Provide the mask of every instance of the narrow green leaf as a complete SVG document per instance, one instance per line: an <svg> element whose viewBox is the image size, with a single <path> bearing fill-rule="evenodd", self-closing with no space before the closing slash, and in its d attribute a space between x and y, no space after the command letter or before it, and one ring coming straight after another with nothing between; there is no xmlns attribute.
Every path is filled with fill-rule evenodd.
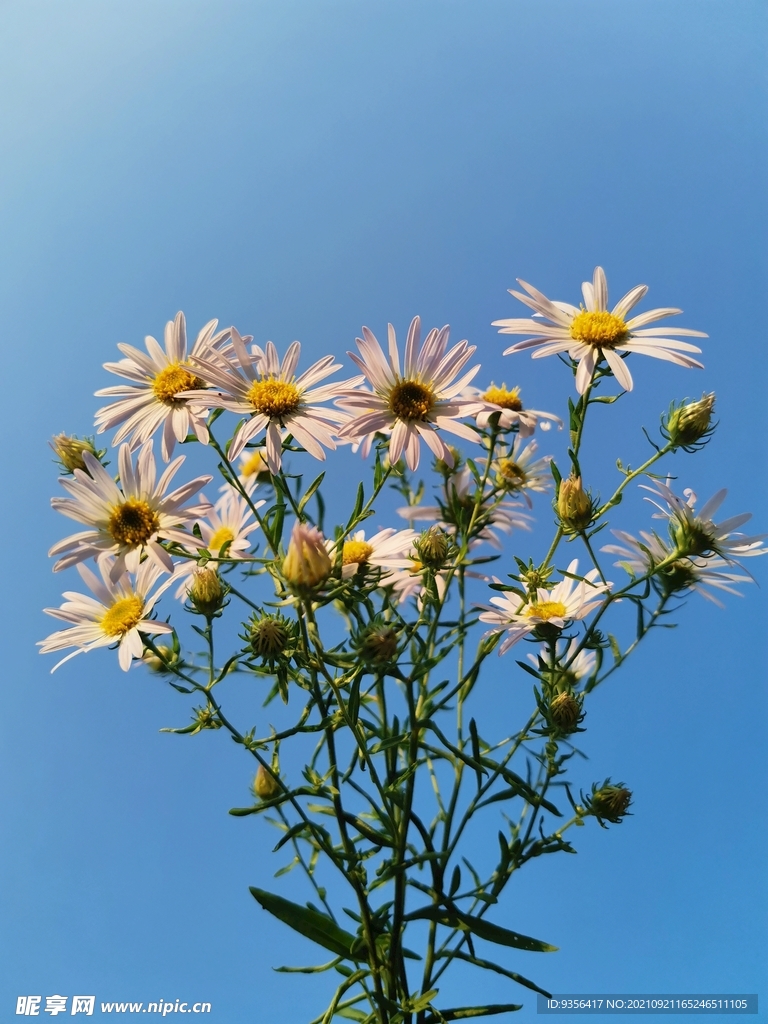
<svg viewBox="0 0 768 1024"><path fill-rule="evenodd" d="M418 1012L426 1008L438 994L439 990L437 989L433 989L429 991L421 994L417 997L409 1001L409 1009L413 1012Z"/></svg>
<svg viewBox="0 0 768 1024"><path fill-rule="evenodd" d="M285 844L295 837L306 831L308 827L307 822L299 822L299 823L291 827L281 838L273 849L273 853L278 851Z"/></svg>
<svg viewBox="0 0 768 1024"><path fill-rule="evenodd" d="M257 813L261 810L260 805L248 808L231 808L228 813L233 816L245 816Z"/></svg>
<svg viewBox="0 0 768 1024"><path fill-rule="evenodd" d="M438 955L440 958L457 958L486 970L491 970L515 981L519 984L545 996L550 999L552 994L541 988L528 979L516 972L510 971L490 961L475 957L458 950L451 950Z"/></svg>
<svg viewBox="0 0 768 1024"><path fill-rule="evenodd" d="M453 897L460 887L461 881L461 870L458 864L454 868L449 889L449 896Z"/></svg>
<svg viewBox="0 0 768 1024"><path fill-rule="evenodd" d="M250 891L261 907L302 935L338 956L348 959L359 959L352 956L351 949L357 941L354 936L340 928L329 916L255 887L250 887Z"/></svg>
<svg viewBox="0 0 768 1024"><path fill-rule="evenodd" d="M457 909L450 911L433 904L418 909L406 915L405 920L427 919L451 928L459 927L470 931L479 938L498 944L531 951L542 952L556 951L557 947L534 938L517 933L487 921L483 918L467 914Z"/></svg>
<svg viewBox="0 0 768 1024"><path fill-rule="evenodd" d="M323 471L312 483L306 491L298 504L298 510L301 515L308 502L320 486L324 478L325 474Z"/></svg>
<svg viewBox="0 0 768 1024"><path fill-rule="evenodd" d="M425 1024L440 1024L444 1021L462 1020L472 1018L495 1015L517 1011L523 1008L522 1004L489 1004L485 1006L466 1007L442 1010L439 1016L431 1015L425 1019Z"/></svg>

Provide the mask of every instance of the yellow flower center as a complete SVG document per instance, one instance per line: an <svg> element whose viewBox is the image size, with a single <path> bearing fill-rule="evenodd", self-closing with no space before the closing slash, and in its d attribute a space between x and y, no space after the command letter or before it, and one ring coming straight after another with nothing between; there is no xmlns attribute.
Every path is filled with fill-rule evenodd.
<svg viewBox="0 0 768 1024"><path fill-rule="evenodd" d="M540 603L535 603L528 606L525 611L526 616L544 621L548 621L554 618L565 618L567 613L566 607L562 602L552 601L545 601Z"/></svg>
<svg viewBox="0 0 768 1024"><path fill-rule="evenodd" d="M527 476L524 470L515 462L509 459L501 459L498 464L499 472L505 486L511 489L518 489L524 486L527 480Z"/></svg>
<svg viewBox="0 0 768 1024"><path fill-rule="evenodd" d="M257 449L250 455L242 459L240 467L240 473L244 476L256 475L269 472L266 458L261 450Z"/></svg>
<svg viewBox="0 0 768 1024"><path fill-rule="evenodd" d="M159 518L155 510L145 501L130 498L122 504L114 507L108 522L108 530L116 542L121 545L134 546L145 544L159 528Z"/></svg>
<svg viewBox="0 0 768 1024"><path fill-rule="evenodd" d="M505 386L499 387L491 386L482 397L486 401L497 405L505 409L516 411L521 411L523 407L520 397L520 388L518 387L508 390Z"/></svg>
<svg viewBox="0 0 768 1024"><path fill-rule="evenodd" d="M435 401L435 395L431 388L417 381L405 380L393 386L389 396L389 409L398 419L406 421L424 421L432 409Z"/></svg>
<svg viewBox="0 0 768 1024"><path fill-rule="evenodd" d="M175 396L181 392L205 388L205 381L198 377L187 364L171 363L156 375L152 384L152 389L159 402L171 406L181 404L184 400L178 400Z"/></svg>
<svg viewBox="0 0 768 1024"><path fill-rule="evenodd" d="M105 635L112 637L122 636L135 627L142 618L144 607L144 602L139 596L134 595L118 600L107 610L101 621L101 627Z"/></svg>
<svg viewBox="0 0 768 1024"><path fill-rule="evenodd" d="M342 559L342 564L346 565L358 563L365 563L373 552L373 547L365 541L358 541L354 540L345 542L343 546Z"/></svg>
<svg viewBox="0 0 768 1024"><path fill-rule="evenodd" d="M222 526L213 533L208 545L208 550L214 552L218 552L226 543L231 542L235 539L235 534L228 526Z"/></svg>
<svg viewBox="0 0 768 1024"><path fill-rule="evenodd" d="M263 378L254 382L249 389L247 396L256 412L274 419L281 419L297 411L300 405L301 393L295 383L277 380L273 378Z"/></svg>
<svg viewBox="0 0 768 1024"><path fill-rule="evenodd" d="M603 348L611 348L627 339L629 335L625 320L606 311L590 312L582 309L573 319L569 328L571 337L576 341Z"/></svg>

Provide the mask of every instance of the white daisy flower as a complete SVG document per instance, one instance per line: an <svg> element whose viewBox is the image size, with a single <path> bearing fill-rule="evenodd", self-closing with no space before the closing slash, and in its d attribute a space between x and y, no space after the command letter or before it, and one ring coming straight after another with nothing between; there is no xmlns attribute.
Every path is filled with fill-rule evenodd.
<svg viewBox="0 0 768 1024"><path fill-rule="evenodd" d="M731 563L718 556L707 558L678 558L660 572L659 586L667 593L681 593L692 589L721 608L724 604L705 588L711 587L736 596L744 596L733 585L754 581L751 576L731 572ZM623 544L607 544L600 549L604 552L617 555L619 559L614 565L623 568L633 577L644 576L676 553L674 548L667 545L657 534L641 531L638 539L625 531L612 530L613 535ZM756 555L766 551L753 551Z"/></svg>
<svg viewBox="0 0 768 1024"><path fill-rule="evenodd" d="M112 581L117 581L126 569L134 573L138 571L140 561L145 554L167 572L173 573L173 562L159 541L167 540L189 545L191 535L179 528L206 513L209 506L205 504L185 508L183 504L211 480L210 476L198 477L166 495L165 490L185 459L182 455L170 463L157 482L154 456L150 442L141 448L134 471L129 444L121 445L118 460L120 485L118 485L90 452L82 452L87 471L75 469L72 478L60 478L60 483L72 497L51 499L52 508L71 518L88 525L90 529L70 536L54 545L48 553L52 556L61 556L54 566L55 572L93 557L100 560L107 555L117 556L110 572Z"/></svg>
<svg viewBox="0 0 768 1024"><path fill-rule="evenodd" d="M474 508L477 484L469 468L465 465L444 482L438 506L411 505L399 508L397 513L410 522L432 521L451 536L457 537L462 527L466 528ZM521 507L519 502L502 502L497 504L491 495L485 495L475 521L486 523L472 542L472 547L484 540L499 548L501 544L494 530L500 530L508 535L515 529L531 530L531 517L517 510Z"/></svg>
<svg viewBox="0 0 768 1024"><path fill-rule="evenodd" d="M236 459L247 444L262 432L266 431L266 454L269 470L274 474L280 472L283 440L289 433L316 459L325 460L325 448L334 450L338 424L349 418L335 410L312 404L326 401L363 381L360 377L314 388L318 382L342 367L330 356L324 357L299 376L295 376L301 349L299 341L291 343L281 363L273 342L267 342L264 352L255 345L249 354L239 333L233 327L231 331L232 359L224 359L214 352L193 361L214 390L207 392L188 391L185 396L193 406L199 403L210 404L249 417L234 435L229 451L230 460Z"/></svg>
<svg viewBox="0 0 768 1024"><path fill-rule="evenodd" d="M506 319L493 322L503 334L529 334L533 336L506 349L504 355L532 348L539 348L533 355L533 359L564 352L577 362L576 389L581 395L588 389L596 365L604 358L622 388L632 390L634 381L620 352L642 354L669 361L685 367L703 367L688 353L700 353L700 349L692 344L677 340L676 336L707 337L703 332L680 328L645 328L646 325L683 311L675 308L657 308L627 320L627 314L644 296L648 289L644 284L634 287L609 312L607 283L602 267L596 267L592 282L584 282L582 286L584 305L578 308L567 303L551 301L536 289L522 280L517 280L527 294L510 290L512 295L531 308L540 319Z"/></svg>
<svg viewBox="0 0 768 1024"><path fill-rule="evenodd" d="M205 548L213 555L219 555L224 545L228 543L227 557L238 558L250 550L252 543L248 536L261 525L255 520L251 506L241 494L228 483L222 489L222 495L208 512L206 518L198 520ZM262 499L253 503L253 508L260 509L266 502Z"/></svg>
<svg viewBox="0 0 768 1024"><path fill-rule="evenodd" d="M264 448L247 449L241 454L238 477L246 490L250 492L251 488L262 481L270 483L271 477Z"/></svg>
<svg viewBox="0 0 768 1024"><path fill-rule="evenodd" d="M657 487L640 486L663 500L664 506L651 498L646 499L660 511L653 517L667 519L671 538L680 553L692 557L718 555L731 565L739 558L756 556L768 553L768 549L761 543L768 534L746 536L735 531L752 517L752 513L743 513L716 524L712 519L727 495L727 489L722 489L706 502L697 514L695 507L698 496L690 489L684 489L685 500L675 494L667 484L655 481Z"/></svg>
<svg viewBox="0 0 768 1024"><path fill-rule="evenodd" d="M408 556L413 550L413 544L417 537L416 532L410 529L398 531L392 528L387 528L366 539L364 530L357 531L349 538L343 541L342 554L342 579L348 579L355 575L361 567L379 568L385 571L407 568L412 563ZM340 542L327 541L326 546L333 562Z"/></svg>
<svg viewBox="0 0 768 1024"><path fill-rule="evenodd" d="M98 410L95 421L99 434L122 423L113 440L115 447L128 438L132 450L149 440L159 427L163 427L161 450L163 461L170 461L176 441L183 441L191 431L204 444L208 443L208 432L205 421L208 410L191 408L187 399L180 396L182 392L206 387L206 383L197 373L189 360L213 350L229 336L229 329L216 333L217 320L212 320L201 329L189 356L187 352L186 324L183 312L179 312L174 321L167 322L165 330L165 351L151 335L145 338L146 354L129 345L119 343L118 348L127 357L117 362L104 363L104 368L132 382L98 390L95 394L100 397L115 397L119 400Z"/></svg>
<svg viewBox="0 0 768 1024"><path fill-rule="evenodd" d="M504 382L499 388L493 383L485 391L475 387L467 387L461 397L483 402L483 409L476 414L476 422L479 429L487 430L492 416L498 413L497 422L498 428L505 430L517 429L521 438L529 437L534 433L537 425L543 430L549 430L554 422L562 430L563 421L555 415L547 412L524 408L520 395L520 387L507 388Z"/></svg>
<svg viewBox="0 0 768 1024"><path fill-rule="evenodd" d="M525 443L522 435L517 435L511 447L499 446L498 454L492 465L497 485L514 494L519 494L530 508L532 504L529 492L544 493L552 487L552 478L549 466L553 456L545 456L539 459L535 458L538 447L536 440Z"/></svg>
<svg viewBox="0 0 768 1024"><path fill-rule="evenodd" d="M99 565L101 580L88 568L78 563L78 572L95 597L74 592L64 592L65 602L59 609L45 608L47 614L72 624L69 628L55 632L37 644L42 654L73 647L77 649L58 662L52 671L73 657L96 648L118 644L118 658L120 666L125 672L129 669L132 659L140 659L145 649L141 634L153 635L173 632L171 625L153 620L151 614L157 600L173 581L171 576L150 596L150 592L164 570L149 559L140 565L133 583L128 572L114 577L114 560L107 556Z"/></svg>
<svg viewBox="0 0 768 1024"><path fill-rule="evenodd" d="M601 603L603 594L613 585L609 582L595 582L599 575L597 569L592 569L580 581L567 577L551 589L538 588L535 602L523 600L518 595L511 592L504 593L490 599L495 608L483 607L479 620L494 625L484 636L502 632L508 633L499 649L499 655L504 654L521 639L539 626L547 624L563 629L567 622L583 619ZM578 569L578 559L573 559L566 572L576 576Z"/></svg>
<svg viewBox="0 0 768 1024"><path fill-rule="evenodd" d="M446 352L450 328L432 329L419 349L420 319L416 316L411 323L407 338L402 371L394 327L388 326L388 359L371 331L364 326L362 339L356 339L360 355L347 353L365 375L374 390L353 390L340 398L336 405L352 414L352 418L339 431L340 438L355 441L364 440L363 453L370 449L370 440L377 432L390 433L389 452L390 461L395 464L403 454L410 469L415 470L419 463L421 439L425 442L436 457L452 467L454 460L451 451L436 431L441 428L475 443L479 440L477 433L457 420L464 416L473 415L481 406L458 397L479 370L479 364L457 379L476 349L463 340Z"/></svg>
<svg viewBox="0 0 768 1024"><path fill-rule="evenodd" d="M556 673L560 682L565 682L572 687L580 680L591 675L596 664L596 652L583 649L574 656L579 644L578 639L572 638L567 644L565 649L558 652ZM528 654L527 658L538 671L540 660L549 667L550 663L549 647L543 646L538 655ZM564 671L560 666L568 663L571 658L574 659Z"/></svg>

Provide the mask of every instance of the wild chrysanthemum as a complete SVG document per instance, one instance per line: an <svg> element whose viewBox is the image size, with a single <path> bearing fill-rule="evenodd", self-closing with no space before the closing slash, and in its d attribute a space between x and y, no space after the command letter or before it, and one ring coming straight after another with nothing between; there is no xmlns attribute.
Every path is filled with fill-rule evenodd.
<svg viewBox="0 0 768 1024"><path fill-rule="evenodd" d="M341 541L327 541L326 546L332 561L336 561L339 544L342 549L342 579L349 579L362 568L378 568L386 572L394 569L405 568L411 564L407 554L412 551L417 534L411 529L396 531L393 527L378 532L366 540L364 529Z"/></svg>
<svg viewBox="0 0 768 1024"><path fill-rule="evenodd" d="M591 381L595 367L603 358L623 389L632 391L633 379L620 353L638 353L669 361L685 367L703 367L688 353L699 353L701 349L674 336L707 337L703 332L679 328L645 328L646 325L683 311L675 308L657 308L627 319L627 314L644 296L648 290L646 285L633 287L609 312L607 283L603 268L596 267L592 282L582 283L584 305L578 308L567 303L551 301L536 289L522 280L517 280L527 295L510 289L511 294L533 310L540 319L505 319L492 322L502 334L529 334L533 336L506 349L504 355L536 347L533 359L564 352L578 363L575 389L583 395Z"/></svg>
<svg viewBox="0 0 768 1024"><path fill-rule="evenodd" d="M146 354L128 344L119 344L118 348L126 358L104 364L105 369L132 382L102 389L95 393L100 397L115 397L119 400L98 410L95 421L99 434L122 423L113 440L115 446L128 439L132 450L149 440L158 428L163 427L161 449L163 460L167 462L171 458L176 441L183 441L191 431L202 443L207 444L209 435L205 421L208 409L193 409L181 393L207 386L190 360L214 350L229 337L229 329L216 333L217 320L212 320L201 329L189 356L187 352L186 324L183 312L179 312L173 321L167 322L165 330L165 351L152 336L145 337Z"/></svg>
<svg viewBox="0 0 768 1024"><path fill-rule="evenodd" d="M512 494L518 495L524 499L529 508L533 506L530 497L530 492L545 493L552 485L552 478L549 465L553 456L545 456L539 459L534 458L539 447L536 441L525 442L519 435L510 447L499 445L497 457L492 465L496 484Z"/></svg>
<svg viewBox="0 0 768 1024"><path fill-rule="evenodd" d="M675 554L675 547L664 542L657 534L641 531L638 538L624 531L612 530L613 535L623 544L609 544L602 547L601 551L619 556L616 566L623 568L632 576L639 577L655 571L657 566L667 563L655 576L655 583L661 591L670 594L682 594L692 590L721 607L723 603L705 588L712 588L738 596L742 596L733 584L754 582L751 576L732 572L732 563L719 556L669 559ZM765 549L742 552L748 554L765 553Z"/></svg>
<svg viewBox="0 0 768 1024"><path fill-rule="evenodd" d="M53 671L70 658L98 647L118 644L118 658L121 669L127 671L133 659L140 659L145 649L141 634L152 635L173 632L171 625L156 621L150 616L157 600L173 581L171 576L150 595L151 590L164 570L148 559L140 565L134 581L127 572L114 578L114 560L107 556L99 565L101 580L86 566L77 565L78 572L95 597L74 592L65 592L63 596L67 599L59 609L45 608L47 614L72 624L69 628L57 631L38 643L42 654L73 647L77 649L56 664Z"/></svg>
<svg viewBox="0 0 768 1024"><path fill-rule="evenodd" d="M126 569L135 573L144 554L166 571L173 572L173 562L159 541L166 540L189 546L192 537L180 527L204 515L208 508L207 504L185 507L185 503L212 479L202 475L166 495L167 486L184 461L184 455L170 463L157 482L154 456L150 442L141 449L134 471L129 444L121 445L118 460L120 485L116 483L93 455L82 452L87 471L75 469L72 478L61 478L60 483L72 497L51 499L52 507L68 517L87 525L89 529L66 538L50 548L49 555L60 556L54 567L55 572L93 557L99 560L108 555L116 555L111 571L112 582L117 581Z"/></svg>
<svg viewBox="0 0 768 1024"><path fill-rule="evenodd" d="M520 510L521 504L515 501L497 502L489 492L483 495L478 512L474 514L477 484L468 466L464 466L445 480L437 499L439 504L435 506L411 505L399 508L397 513L410 522L434 522L452 537L460 536L469 527L473 516L478 532L473 536L472 545L486 540L498 549L502 546L495 530L508 534L515 529L531 530L531 517Z"/></svg>
<svg viewBox="0 0 768 1024"><path fill-rule="evenodd" d="M499 648L499 655L504 654L523 637L540 627L547 625L563 629L568 621L581 620L601 603L603 595L613 584L597 582L598 572L595 568L580 579L571 578L578 573L578 560L573 560L566 571L571 574L551 589L539 588L535 601L521 599L517 594L510 592L489 599L494 608L485 607L479 616L480 621L493 624L486 636L502 632L508 633Z"/></svg>
<svg viewBox="0 0 768 1024"><path fill-rule="evenodd" d="M653 517L667 519L671 539L680 555L695 558L700 556L709 557L717 555L730 564L738 563L738 559L768 553L768 549L761 543L768 534L746 536L735 531L752 517L752 513L743 513L716 524L712 519L727 496L727 489L721 489L696 512L697 495L690 489L684 489L685 499L676 495L667 484L655 480L656 488L641 484L643 489L663 500L664 506L651 498L647 498L659 511Z"/></svg>
<svg viewBox="0 0 768 1024"><path fill-rule="evenodd" d="M213 389L207 392L189 391L185 396L193 405L208 404L248 417L235 434L228 453L230 460L235 460L247 444L263 431L266 435L266 457L270 472L277 474L281 467L283 439L290 434L316 459L325 460L325 448L334 450L338 424L347 420L347 416L337 411L314 404L326 401L363 381L359 378L313 387L321 380L342 367L330 356L324 357L299 376L295 376L301 349L300 342L292 342L281 362L272 341L267 343L264 351L255 345L249 354L240 333L231 329L232 354L228 359L214 352L193 361Z"/></svg>
<svg viewBox="0 0 768 1024"><path fill-rule="evenodd" d="M470 441L479 441L477 433L457 420L474 413L482 406L458 397L479 370L479 364L457 379L476 349L463 340L448 350L449 327L431 330L420 348L420 319L416 316L411 323L407 338L402 369L394 327L388 326L388 359L371 330L364 326L362 339L356 339L360 355L349 352L349 356L364 373L373 390L352 390L339 398L337 405L352 417L339 431L339 438L351 441L361 441L364 455L370 449L370 437L378 432L389 434L389 459L394 464L404 455L410 469L415 470L419 463L421 439L425 442L436 457L453 467L453 454L436 431L441 428Z"/></svg>
<svg viewBox="0 0 768 1024"><path fill-rule="evenodd" d="M508 389L504 382L499 388L493 383L485 390L470 386L465 389L461 397L471 401L481 402L483 407L476 415L477 426L482 429L489 429L493 416L497 429L508 430L517 428L520 437L529 437L534 433L537 425L543 430L549 430L554 422L562 430L563 421L553 413L524 408L520 395L521 390L518 386Z"/></svg>

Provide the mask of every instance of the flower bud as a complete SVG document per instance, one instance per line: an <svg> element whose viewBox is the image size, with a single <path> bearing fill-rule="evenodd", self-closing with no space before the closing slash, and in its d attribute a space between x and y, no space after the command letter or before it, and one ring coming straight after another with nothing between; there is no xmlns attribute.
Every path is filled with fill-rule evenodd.
<svg viewBox="0 0 768 1024"><path fill-rule="evenodd" d="M289 622L281 616L266 615L253 621L250 626L249 639L252 650L256 655L266 658L272 658L281 654L286 650L290 637L291 630Z"/></svg>
<svg viewBox="0 0 768 1024"><path fill-rule="evenodd" d="M90 452L94 457L99 458L103 455L104 451L97 451L92 439L83 438L79 439L75 436L70 436L62 433L52 438L49 443L64 471L72 474L76 468L87 472L83 456L84 451Z"/></svg>
<svg viewBox="0 0 768 1024"><path fill-rule="evenodd" d="M144 653L142 659L145 665L152 671L161 674L171 672L173 668L180 660L178 655L172 648L167 645L156 644L156 649L158 654L147 648Z"/></svg>
<svg viewBox="0 0 768 1024"><path fill-rule="evenodd" d="M565 734L572 732L577 727L583 716L581 701L567 691L561 693L552 700L549 706L551 720L560 731Z"/></svg>
<svg viewBox="0 0 768 1024"><path fill-rule="evenodd" d="M627 813L632 799L632 793L621 783L612 785L609 778L600 788L593 787L593 791L588 803L587 811L599 819L603 819L618 825Z"/></svg>
<svg viewBox="0 0 768 1024"><path fill-rule="evenodd" d="M679 406L672 405L668 414L662 422L663 429L670 442L676 446L689 450L693 450L712 433L714 428L711 423L715 397L714 393L704 394L699 401L683 403Z"/></svg>
<svg viewBox="0 0 768 1024"><path fill-rule="evenodd" d="M189 598L197 611L207 617L211 617L223 607L225 592L221 579L215 569L204 567L195 569L188 593Z"/></svg>
<svg viewBox="0 0 768 1024"><path fill-rule="evenodd" d="M436 525L422 533L415 546L423 566L433 570L438 570L443 567L449 551L450 540L446 533Z"/></svg>
<svg viewBox="0 0 768 1024"><path fill-rule="evenodd" d="M390 625L382 624L371 626L363 635L358 646L358 654L364 662L381 665L391 661L396 656L398 649L398 631Z"/></svg>
<svg viewBox="0 0 768 1024"><path fill-rule="evenodd" d="M333 566L325 545L324 537L318 529L297 521L294 526L287 553L282 566L282 573L288 583L295 589L313 588L322 584L330 576Z"/></svg>
<svg viewBox="0 0 768 1024"><path fill-rule="evenodd" d="M557 502L557 510L562 525L567 532L581 532L587 529L592 521L593 513L593 505L590 496L584 491L581 478L572 475L561 482Z"/></svg>
<svg viewBox="0 0 768 1024"><path fill-rule="evenodd" d="M263 800L267 800L275 797L282 791L281 787L274 775L268 771L264 766L260 764L256 773L253 784L253 789L257 796Z"/></svg>

